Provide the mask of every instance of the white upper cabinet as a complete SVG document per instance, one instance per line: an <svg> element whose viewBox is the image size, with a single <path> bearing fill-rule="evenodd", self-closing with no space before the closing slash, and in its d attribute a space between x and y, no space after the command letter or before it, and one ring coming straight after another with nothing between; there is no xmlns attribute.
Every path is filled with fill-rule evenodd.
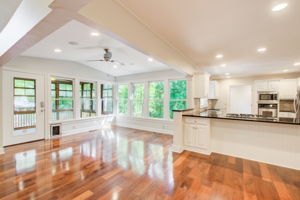
<svg viewBox="0 0 300 200"><path fill-rule="evenodd" d="M206 98L208 97L209 87L209 81L210 75L206 73L202 74L194 74L193 79L193 90L194 98Z"/></svg>
<svg viewBox="0 0 300 200"><path fill-rule="evenodd" d="M278 92L279 88L280 81L278 80L256 80L255 83L256 88L258 92L265 91L273 91Z"/></svg>
<svg viewBox="0 0 300 200"><path fill-rule="evenodd" d="M297 93L297 79L282 79L281 81L280 79L279 90L279 99L294 99Z"/></svg>
<svg viewBox="0 0 300 200"><path fill-rule="evenodd" d="M209 81L209 88L208 95L208 99L218 99L219 97L219 86L218 81L212 80L214 81Z"/></svg>

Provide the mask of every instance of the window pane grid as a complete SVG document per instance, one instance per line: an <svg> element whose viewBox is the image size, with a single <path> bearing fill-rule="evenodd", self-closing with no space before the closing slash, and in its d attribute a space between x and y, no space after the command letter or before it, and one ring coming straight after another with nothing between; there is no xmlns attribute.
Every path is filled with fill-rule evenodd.
<svg viewBox="0 0 300 200"><path fill-rule="evenodd" d="M173 110L182 110L187 108L187 81L185 80L175 80L169 82L170 93L168 94L170 95L169 110L170 119L173 119L174 115Z"/></svg>
<svg viewBox="0 0 300 200"><path fill-rule="evenodd" d="M73 80L68 80L56 79L51 82L51 86L52 106L52 119L53 121L62 120L69 120L74 118L74 112L73 107L74 109L73 89Z"/></svg>
<svg viewBox="0 0 300 200"><path fill-rule="evenodd" d="M113 112L113 86L111 85L102 84L101 87L101 91L102 107L101 105L102 110L102 114L112 114Z"/></svg>
<svg viewBox="0 0 300 200"><path fill-rule="evenodd" d="M81 106L81 118L94 117L96 116L96 107L97 103L96 94L96 83L82 82L80 82L80 88Z"/></svg>

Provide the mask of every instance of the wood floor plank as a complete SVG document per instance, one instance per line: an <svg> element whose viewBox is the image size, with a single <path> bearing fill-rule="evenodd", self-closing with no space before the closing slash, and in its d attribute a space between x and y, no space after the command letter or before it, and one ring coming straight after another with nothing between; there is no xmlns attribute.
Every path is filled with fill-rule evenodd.
<svg viewBox="0 0 300 200"><path fill-rule="evenodd" d="M105 129L92 132L78 134L61 138L18 145L5 148L6 154L0 156L0 200L26 199L53 200L61 199L90 200L104 200L108 199L129 200L171 200L196 199L205 200L218 199L223 200L227 199L234 200L300 200L300 171L214 153L209 156L186 151L180 154L171 152L172 136L126 128L114 127L110 129Z"/></svg>

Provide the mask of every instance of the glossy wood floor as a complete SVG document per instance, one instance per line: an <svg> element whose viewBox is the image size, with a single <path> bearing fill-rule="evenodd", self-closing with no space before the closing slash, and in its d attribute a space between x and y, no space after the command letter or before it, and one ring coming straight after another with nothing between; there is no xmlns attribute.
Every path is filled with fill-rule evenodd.
<svg viewBox="0 0 300 200"><path fill-rule="evenodd" d="M189 152L185 152L181 154L171 153L170 147L172 140L170 136L123 128L114 128L104 130L74 135L51 141L42 141L5 148L7 153L0 156L0 199L74 199L78 200L91 199L96 199L100 200L109 199L139 200L144 199L151 200L169 199L234 200L280 200L300 200L300 171L273 166L265 164L217 154L206 156Z"/></svg>

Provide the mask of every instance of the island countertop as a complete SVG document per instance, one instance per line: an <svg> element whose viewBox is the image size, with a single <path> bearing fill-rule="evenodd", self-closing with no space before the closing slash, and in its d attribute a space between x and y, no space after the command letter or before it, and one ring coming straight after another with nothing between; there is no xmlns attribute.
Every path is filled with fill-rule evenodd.
<svg viewBox="0 0 300 200"><path fill-rule="evenodd" d="M197 111L191 111L187 113L185 113L181 116L186 117L194 117L207 118L218 119L233 120L244 121L257 122L272 123L283 124L296 125L300 125L300 119L296 119L288 120L281 118L269 119L271 118L260 118L262 117L257 118L253 118L237 117L230 117L225 114L219 113L221 112L211 111L205 111L201 112Z"/></svg>

